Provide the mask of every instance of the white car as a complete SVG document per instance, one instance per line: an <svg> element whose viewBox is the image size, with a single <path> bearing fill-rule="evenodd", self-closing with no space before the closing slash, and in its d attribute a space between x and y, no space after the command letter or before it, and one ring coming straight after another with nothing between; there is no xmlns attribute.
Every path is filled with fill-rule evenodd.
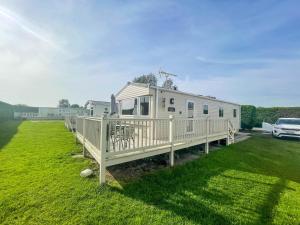
<svg viewBox="0 0 300 225"><path fill-rule="evenodd" d="M300 118L279 118L275 124L274 125L272 133L274 137L291 137L300 138Z"/></svg>

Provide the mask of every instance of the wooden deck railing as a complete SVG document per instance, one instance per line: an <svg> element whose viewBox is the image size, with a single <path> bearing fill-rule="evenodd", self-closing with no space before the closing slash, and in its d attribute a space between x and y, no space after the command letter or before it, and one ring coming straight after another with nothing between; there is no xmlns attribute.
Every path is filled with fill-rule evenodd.
<svg viewBox="0 0 300 225"><path fill-rule="evenodd" d="M171 117L167 119L137 119L109 118L105 116L101 118L83 117L77 117L75 122L76 136L79 141L83 144L83 148L89 151L98 162L100 166L100 182L104 184L105 180L104 173L106 166L116 164L163 153L170 152L170 162L172 166L174 162L174 151L179 149L198 144L205 143L207 147L205 152L208 153L208 142L225 138L229 141L230 120L220 119L215 120L209 119L196 118L188 119L180 119ZM70 119L66 118L66 127L70 126Z"/></svg>
<svg viewBox="0 0 300 225"><path fill-rule="evenodd" d="M65 125L70 131L74 132L76 129L76 116L66 116L64 117Z"/></svg>

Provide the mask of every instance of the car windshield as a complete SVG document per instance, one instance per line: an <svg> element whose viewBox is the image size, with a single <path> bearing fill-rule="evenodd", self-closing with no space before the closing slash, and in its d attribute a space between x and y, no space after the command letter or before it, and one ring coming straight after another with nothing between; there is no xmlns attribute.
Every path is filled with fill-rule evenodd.
<svg viewBox="0 0 300 225"><path fill-rule="evenodd" d="M300 125L300 119L279 119L276 124L281 125L281 124L296 125Z"/></svg>

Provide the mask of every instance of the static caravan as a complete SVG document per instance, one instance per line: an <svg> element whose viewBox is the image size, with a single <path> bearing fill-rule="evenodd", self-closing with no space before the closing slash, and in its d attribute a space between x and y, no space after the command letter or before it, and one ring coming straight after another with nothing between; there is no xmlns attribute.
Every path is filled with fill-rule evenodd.
<svg viewBox="0 0 300 225"><path fill-rule="evenodd" d="M217 141L225 140L227 145L233 144L236 131L240 128L240 105L220 100L214 98L186 93L176 90L171 90L160 87L152 86L145 84L129 83L118 92L112 102L116 102L119 108L118 113L114 116L104 115L98 118L85 117L78 117L76 121L76 138L83 144L85 149L96 159L99 164L100 172L100 183L105 183L105 171L106 167L135 160L162 154L169 153L170 165L174 166L174 152L178 150L185 149L192 146L203 145L204 152L208 155L210 143ZM117 106L113 103L113 107Z"/></svg>
<svg viewBox="0 0 300 225"><path fill-rule="evenodd" d="M85 116L86 114L86 110L83 108L73 108L67 107L69 108L50 107L39 107L38 110L38 117L43 118L47 118L52 119L50 118L62 119L66 116Z"/></svg>
<svg viewBox="0 0 300 225"><path fill-rule="evenodd" d="M108 114L110 111L110 102L100 101L89 100L85 105L85 109L86 108L88 112L88 116L95 117L99 117L103 116L104 113Z"/></svg>
<svg viewBox="0 0 300 225"><path fill-rule="evenodd" d="M167 118L172 115L176 118L198 118L221 119L226 119L230 120L235 131L240 130L241 116L241 105L221 100L211 97L187 93L176 90L172 90L146 84L133 83L129 83L115 95L119 106L119 118L151 118L160 119ZM192 123L188 129L193 129Z"/></svg>

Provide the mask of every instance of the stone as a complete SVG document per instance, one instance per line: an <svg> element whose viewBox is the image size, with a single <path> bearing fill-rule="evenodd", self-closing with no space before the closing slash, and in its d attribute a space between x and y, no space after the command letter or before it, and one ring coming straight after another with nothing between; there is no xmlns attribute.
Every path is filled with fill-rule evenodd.
<svg viewBox="0 0 300 225"><path fill-rule="evenodd" d="M85 157L81 154L75 154L77 155L72 155L72 158L83 158Z"/></svg>
<svg viewBox="0 0 300 225"><path fill-rule="evenodd" d="M81 171L80 176L83 177L88 177L92 175L93 175L93 170L89 169L84 169L86 170Z"/></svg>

